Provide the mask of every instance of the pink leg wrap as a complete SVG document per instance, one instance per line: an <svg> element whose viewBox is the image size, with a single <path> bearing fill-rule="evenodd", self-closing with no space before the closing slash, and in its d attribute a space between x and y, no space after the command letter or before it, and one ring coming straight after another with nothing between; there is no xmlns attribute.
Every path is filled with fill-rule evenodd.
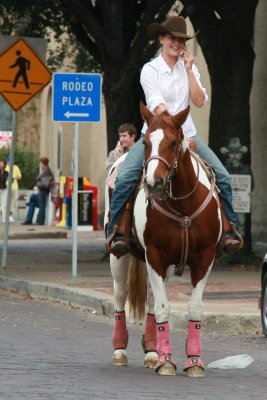
<svg viewBox="0 0 267 400"><path fill-rule="evenodd" d="M144 350L145 353L153 351L156 352L157 340L157 326L155 316L152 314L147 314L145 332L142 342Z"/></svg>
<svg viewBox="0 0 267 400"><path fill-rule="evenodd" d="M159 357L159 361L156 367L156 370L162 365L167 363L168 362L172 364L176 367L175 361L174 360L172 356L172 351L169 336L169 324L170 323L166 322L165 323L161 323L157 324L157 350Z"/></svg>
<svg viewBox="0 0 267 400"><path fill-rule="evenodd" d="M200 339L201 329L201 322L193 321L189 321L188 324L188 332L186 344L186 353L188 357L193 356L200 356L201 350L201 343Z"/></svg>
<svg viewBox="0 0 267 400"><path fill-rule="evenodd" d="M184 370L186 370L189 368L197 366L203 369L204 371L204 366L202 360L200 356L201 352L201 343L200 339L201 329L201 322L193 321L189 321L188 324L188 334L186 344L186 352L188 359L186 360Z"/></svg>
<svg viewBox="0 0 267 400"><path fill-rule="evenodd" d="M116 310L115 315L115 320L113 332L112 336L112 340L113 346L115 350L120 349L126 349L128 341L128 332L126 328L126 320L125 311L117 312Z"/></svg>

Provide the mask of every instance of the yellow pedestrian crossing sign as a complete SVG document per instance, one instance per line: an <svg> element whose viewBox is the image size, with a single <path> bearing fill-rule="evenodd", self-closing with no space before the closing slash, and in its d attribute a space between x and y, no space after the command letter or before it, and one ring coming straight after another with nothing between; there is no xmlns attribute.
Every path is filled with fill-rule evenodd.
<svg viewBox="0 0 267 400"><path fill-rule="evenodd" d="M25 40L21 38L0 55L0 93L9 104L15 112L17 111L43 89L51 80L51 73L43 62Z"/></svg>

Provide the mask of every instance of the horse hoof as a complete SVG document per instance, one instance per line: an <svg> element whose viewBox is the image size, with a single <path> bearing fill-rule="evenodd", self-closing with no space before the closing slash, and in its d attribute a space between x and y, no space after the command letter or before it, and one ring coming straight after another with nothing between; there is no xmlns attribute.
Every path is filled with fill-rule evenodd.
<svg viewBox="0 0 267 400"><path fill-rule="evenodd" d="M187 377L200 378L205 377L205 373L203 369L203 368L196 366L189 368L186 370L186 373Z"/></svg>
<svg viewBox="0 0 267 400"><path fill-rule="evenodd" d="M119 366L128 366L128 360L126 355L124 354L120 354L122 355L113 355L112 360L112 365Z"/></svg>
<svg viewBox="0 0 267 400"><path fill-rule="evenodd" d="M175 376L176 374L176 369L173 364L166 362L168 363L166 363L162 365L158 368L157 372L159 375L170 376Z"/></svg>
<svg viewBox="0 0 267 400"><path fill-rule="evenodd" d="M145 357L144 362L144 367L147 368L155 369L157 365L158 361L158 356L156 352L148 352Z"/></svg>

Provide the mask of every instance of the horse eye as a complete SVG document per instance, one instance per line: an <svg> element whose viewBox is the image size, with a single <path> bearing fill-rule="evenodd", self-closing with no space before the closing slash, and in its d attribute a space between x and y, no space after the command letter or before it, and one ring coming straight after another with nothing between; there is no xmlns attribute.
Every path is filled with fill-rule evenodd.
<svg viewBox="0 0 267 400"><path fill-rule="evenodd" d="M175 148L177 144L177 142L178 141L174 140L170 142L170 146L171 148Z"/></svg>

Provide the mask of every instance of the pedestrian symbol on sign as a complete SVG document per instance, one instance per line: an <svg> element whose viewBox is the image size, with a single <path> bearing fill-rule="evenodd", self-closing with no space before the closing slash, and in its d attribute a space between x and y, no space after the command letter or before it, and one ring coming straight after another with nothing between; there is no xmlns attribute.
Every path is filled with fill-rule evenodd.
<svg viewBox="0 0 267 400"><path fill-rule="evenodd" d="M29 89L29 84L27 74L27 70L30 70L30 61L25 58L21 56L21 51L17 49L16 54L18 56L14 64L10 65L9 68L13 68L18 67L19 69L17 73L13 82L12 87L16 88L18 81L21 76L23 80L26 88Z"/></svg>
<svg viewBox="0 0 267 400"><path fill-rule="evenodd" d="M49 70L39 57L24 39L19 39L7 49L4 53L0 54L0 93L9 104L13 110L17 111L33 97L43 89L51 80L51 73Z"/></svg>

